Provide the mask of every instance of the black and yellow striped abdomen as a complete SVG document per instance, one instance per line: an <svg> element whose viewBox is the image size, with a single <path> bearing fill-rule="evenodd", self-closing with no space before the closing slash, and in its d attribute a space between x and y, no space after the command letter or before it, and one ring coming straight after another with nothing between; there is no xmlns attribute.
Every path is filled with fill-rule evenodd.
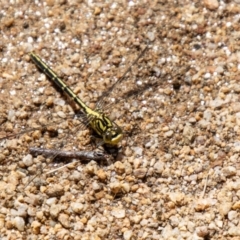
<svg viewBox="0 0 240 240"><path fill-rule="evenodd" d="M43 62L39 56L32 52L29 54L32 60L39 69L48 76L50 80L66 93L76 104L80 106L82 110L87 116L87 121L88 123L95 132L103 139L104 143L112 145L117 145L121 140L123 136L123 134L121 128L115 123L110 120L107 116L102 113L100 113L91 109L68 87L64 81L60 79L57 75L48 65Z"/></svg>

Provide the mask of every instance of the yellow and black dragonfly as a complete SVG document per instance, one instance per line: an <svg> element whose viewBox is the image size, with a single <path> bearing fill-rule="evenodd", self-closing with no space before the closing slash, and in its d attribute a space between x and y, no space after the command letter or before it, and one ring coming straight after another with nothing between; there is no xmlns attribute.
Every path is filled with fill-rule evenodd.
<svg viewBox="0 0 240 240"><path fill-rule="evenodd" d="M96 109L92 109L83 102L71 89L57 74L53 69L40 58L36 53L32 52L29 53L30 58L40 71L44 73L50 80L76 103L80 108L83 114L85 119L84 123L91 128L97 137L101 139L102 145L106 146L109 148L117 148L123 137L123 130L102 111L103 106L103 101L111 94L112 90L124 80L127 74L131 69L144 54L148 48L148 44L141 52L131 65L127 68L123 75L110 87L106 93L102 95L96 106ZM96 159L94 160L104 159L103 155L95 154L95 152L88 152L82 151L74 153L54 150L50 150L38 148L30 148L30 153L34 155L38 154L42 154L48 156L54 156L73 157L78 157L88 159Z"/></svg>

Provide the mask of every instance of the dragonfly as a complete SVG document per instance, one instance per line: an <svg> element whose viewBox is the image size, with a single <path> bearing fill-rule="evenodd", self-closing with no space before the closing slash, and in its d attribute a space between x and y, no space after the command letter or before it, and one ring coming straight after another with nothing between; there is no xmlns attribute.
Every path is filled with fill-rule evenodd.
<svg viewBox="0 0 240 240"><path fill-rule="evenodd" d="M84 116L86 125L89 126L101 141L101 145L107 146L109 148L113 148L117 147L123 138L124 133L122 129L118 124L113 121L102 111L103 107L103 103L107 97L111 94L112 90L123 81L128 73L131 69L133 65L135 65L148 49L148 45L147 44L137 57L132 63L125 71L123 75L112 85L108 91L103 94L97 104L95 110L86 105L61 78L57 74L57 73L34 52L29 53L30 58L40 71L44 73L52 83L58 87L80 107ZM88 159L88 158L95 159L105 159L104 155L95 154L92 152L87 153L83 151L78 154L66 154L62 151L42 149L40 148L30 148L29 150L31 155L37 155L37 154L49 156L51 153L54 157L59 156L65 156L63 157L72 156L77 156ZM24 132L29 132L29 130ZM7 137L3 138L6 139Z"/></svg>
<svg viewBox="0 0 240 240"><path fill-rule="evenodd" d="M115 146L121 141L123 137L123 133L121 128L114 122L110 120L110 118L103 113L97 110L93 110L84 103L71 89L63 80L59 78L55 72L45 63L42 60L38 55L33 52L29 53L31 59L34 63L42 72L48 76L51 81L55 84L64 92L81 108L83 112L86 116L88 121L88 125L92 128L97 135L102 138L102 139L105 144Z"/></svg>

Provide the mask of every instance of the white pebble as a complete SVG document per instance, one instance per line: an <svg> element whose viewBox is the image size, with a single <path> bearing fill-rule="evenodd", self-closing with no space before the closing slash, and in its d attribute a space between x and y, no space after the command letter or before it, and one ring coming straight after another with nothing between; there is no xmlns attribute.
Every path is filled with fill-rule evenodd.
<svg viewBox="0 0 240 240"><path fill-rule="evenodd" d="M174 134L173 130L171 130L167 131L164 135L164 137L170 137Z"/></svg>
<svg viewBox="0 0 240 240"><path fill-rule="evenodd" d="M224 71L223 67L221 66L217 66L215 70L216 73L223 73Z"/></svg>
<svg viewBox="0 0 240 240"><path fill-rule="evenodd" d="M124 240L130 240L131 239L133 234L132 230L127 230L129 231L125 231L123 236L124 238Z"/></svg>
<svg viewBox="0 0 240 240"><path fill-rule="evenodd" d="M229 235L234 236L240 236L240 228L237 226L233 226L229 228L228 233Z"/></svg>
<svg viewBox="0 0 240 240"><path fill-rule="evenodd" d="M124 218L125 216L125 210L123 209L119 209L115 208L117 209L112 210L111 214L115 217L118 218Z"/></svg>
<svg viewBox="0 0 240 240"><path fill-rule="evenodd" d="M228 214L228 219L231 221L235 219L235 217L236 219L238 215L237 211L229 211Z"/></svg>
<svg viewBox="0 0 240 240"><path fill-rule="evenodd" d="M96 191L100 190L101 188L100 184L96 183L98 182L93 182L92 185L93 190Z"/></svg>
<svg viewBox="0 0 240 240"><path fill-rule="evenodd" d="M135 152L135 154L139 155L137 156L142 156L143 150L142 148L138 147L133 147L133 149Z"/></svg>
<svg viewBox="0 0 240 240"><path fill-rule="evenodd" d="M33 38L32 37L28 37L27 40L28 43L33 43Z"/></svg>
<svg viewBox="0 0 240 240"><path fill-rule="evenodd" d="M226 216L229 212L231 210L232 204L231 202L225 202L219 205L219 212L222 216Z"/></svg>
<svg viewBox="0 0 240 240"><path fill-rule="evenodd" d="M61 210L61 207L59 205L55 204L51 206L50 209L50 214L52 218L57 218Z"/></svg>
<svg viewBox="0 0 240 240"><path fill-rule="evenodd" d="M206 73L204 76L205 79L209 79L211 76L211 74L210 73Z"/></svg>
<svg viewBox="0 0 240 240"><path fill-rule="evenodd" d="M232 25L232 23L231 22L227 22L226 25L226 27L231 27Z"/></svg>
<svg viewBox="0 0 240 240"><path fill-rule="evenodd" d="M32 165L33 163L33 159L32 155L29 154L27 155L23 158L23 161L24 165L28 167Z"/></svg>
<svg viewBox="0 0 240 240"><path fill-rule="evenodd" d="M217 226L220 228L224 227L223 226L223 221L219 220L217 220L215 221Z"/></svg>
<svg viewBox="0 0 240 240"><path fill-rule="evenodd" d="M168 194L170 195L169 196L170 200L176 204L178 204L182 202L183 202L185 197L183 193L179 192L172 192Z"/></svg>
<svg viewBox="0 0 240 240"><path fill-rule="evenodd" d="M53 204L56 204L57 200L57 198L55 197L51 197L53 198L50 198L46 200L46 204L50 206Z"/></svg>
<svg viewBox="0 0 240 240"><path fill-rule="evenodd" d="M84 209L84 205L82 203L78 203L74 202L75 203L71 203L71 207L74 212L78 214L82 213L83 209Z"/></svg>
<svg viewBox="0 0 240 240"><path fill-rule="evenodd" d="M163 172L164 168L164 163L161 161L157 161L154 165L154 169L156 172L157 173L161 174Z"/></svg>
<svg viewBox="0 0 240 240"><path fill-rule="evenodd" d="M58 111L57 113L59 117L64 118L62 119L66 118L66 114L62 111Z"/></svg>
<svg viewBox="0 0 240 240"><path fill-rule="evenodd" d="M236 168L232 166L230 166L223 168L223 170L222 171L224 176L227 177L235 176L237 172Z"/></svg>
<svg viewBox="0 0 240 240"><path fill-rule="evenodd" d="M17 215L20 217L26 217L27 216L27 212L28 206L24 204L20 204L17 209Z"/></svg>
<svg viewBox="0 0 240 240"><path fill-rule="evenodd" d="M154 41L155 37L155 36L154 32L149 32L148 31L147 36L150 41Z"/></svg>
<svg viewBox="0 0 240 240"><path fill-rule="evenodd" d="M18 217L18 216L14 218L14 223L16 228L20 231L24 231L25 223L24 219L22 217Z"/></svg>
<svg viewBox="0 0 240 240"><path fill-rule="evenodd" d="M54 104L61 106L64 106L65 105L65 101L61 99L57 98L54 100Z"/></svg>

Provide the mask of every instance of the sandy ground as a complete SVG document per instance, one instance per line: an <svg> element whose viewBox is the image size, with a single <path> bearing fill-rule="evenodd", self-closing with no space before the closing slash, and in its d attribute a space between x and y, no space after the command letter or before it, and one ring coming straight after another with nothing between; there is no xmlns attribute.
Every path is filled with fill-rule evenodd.
<svg viewBox="0 0 240 240"><path fill-rule="evenodd" d="M239 80L240 58L239 44L240 30L240 6L237 1L219 1L214 0L194 1L84 1L79 0L13 1L1 0L0 5L0 159L0 239L109 239L113 240L154 239L240 239L240 166L239 162L240 144L240 104L239 100L240 86ZM113 89L109 97L105 99L103 109L124 131L124 138L121 144L122 150L114 161L110 156L107 162L72 160L74 164L52 173L48 172L67 164L65 158L53 161L53 157L33 156L29 154L29 147L68 150L100 151L91 144L91 132L80 124L78 119L73 117L75 105L53 86L31 61L28 53L33 51L45 60L87 105L94 107L100 96L114 84L141 53L147 44L147 51L132 68L125 79Z"/></svg>

